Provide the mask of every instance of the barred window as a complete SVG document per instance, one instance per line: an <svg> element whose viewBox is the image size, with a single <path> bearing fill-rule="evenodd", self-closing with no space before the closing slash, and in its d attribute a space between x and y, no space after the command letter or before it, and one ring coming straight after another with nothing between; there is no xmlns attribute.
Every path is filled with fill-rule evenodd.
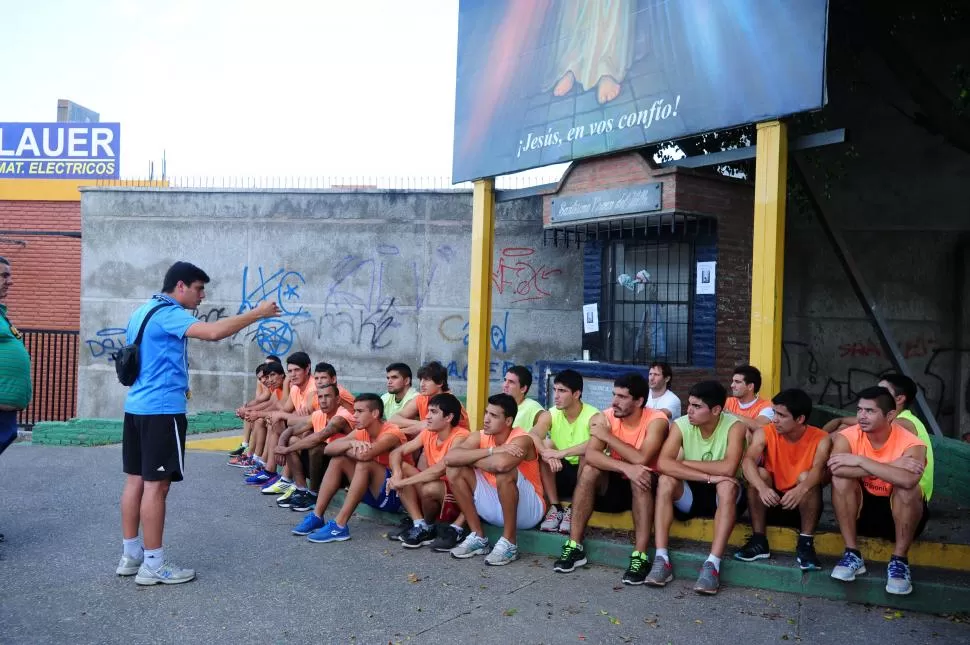
<svg viewBox="0 0 970 645"><path fill-rule="evenodd" d="M691 358L691 284L693 261L693 244L686 242L665 242L654 240L618 240L606 242L602 252L602 298L600 328L603 360L610 362L644 365L656 360L665 361L673 365L689 365Z"/></svg>

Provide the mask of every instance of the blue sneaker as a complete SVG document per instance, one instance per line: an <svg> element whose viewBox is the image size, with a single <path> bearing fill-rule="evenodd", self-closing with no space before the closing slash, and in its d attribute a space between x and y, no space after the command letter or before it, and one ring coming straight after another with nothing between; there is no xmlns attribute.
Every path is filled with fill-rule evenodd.
<svg viewBox="0 0 970 645"><path fill-rule="evenodd" d="M307 536L308 541L316 543L323 543L345 541L351 539L349 527L339 527L334 520L330 520L327 524Z"/></svg>
<svg viewBox="0 0 970 645"><path fill-rule="evenodd" d="M251 485L258 485L264 487L273 483L279 479L279 475L261 469L260 471L246 479L244 484Z"/></svg>
<svg viewBox="0 0 970 645"><path fill-rule="evenodd" d="M295 527L291 532L295 535L307 535L324 527L325 523L322 517L316 516L314 512L310 511L303 519L300 524Z"/></svg>
<svg viewBox="0 0 970 645"><path fill-rule="evenodd" d="M910 571L908 564L898 559L894 558L888 563L886 591L891 594L902 595L907 595L911 593L913 589Z"/></svg>
<svg viewBox="0 0 970 645"><path fill-rule="evenodd" d="M848 582L854 581L857 575L861 575L866 573L866 569L864 561L862 558L846 550L836 566L833 569L831 575L832 578Z"/></svg>

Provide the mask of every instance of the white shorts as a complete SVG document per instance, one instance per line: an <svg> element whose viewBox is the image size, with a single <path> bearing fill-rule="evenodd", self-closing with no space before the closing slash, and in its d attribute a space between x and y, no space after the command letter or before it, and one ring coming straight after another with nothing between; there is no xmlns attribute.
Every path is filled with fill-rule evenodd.
<svg viewBox="0 0 970 645"><path fill-rule="evenodd" d="M518 501L516 516L516 529L528 529L534 527L542 520L545 513L545 504L532 485L519 470L517 479ZM476 477L476 485L474 493L474 501L476 509L481 519L490 524L497 526L504 526L504 518L497 490L491 483L486 480L483 474L479 469L475 469Z"/></svg>

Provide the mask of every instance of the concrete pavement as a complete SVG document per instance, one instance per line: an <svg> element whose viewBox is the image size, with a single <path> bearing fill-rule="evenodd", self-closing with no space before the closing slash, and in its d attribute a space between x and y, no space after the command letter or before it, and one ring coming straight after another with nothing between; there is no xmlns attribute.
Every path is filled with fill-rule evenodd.
<svg viewBox="0 0 970 645"><path fill-rule="evenodd" d="M461 561L425 550L408 551L382 538L388 527L359 518L351 521L352 541L320 546L288 534L301 515L276 508L272 498L241 484L240 469L225 468L222 454L191 452L187 458L187 481L172 486L165 556L199 571L198 580L181 586L140 588L113 573L120 551L118 498L122 484L120 447L86 448L46 447L17 444L0 457L0 526L7 539L0 547L0 574L6 585L0 606L0 643L240 643L434 643L438 642L581 643L672 643L744 641L749 644L799 640L804 643L857 642L906 638L909 642L964 643L970 640L970 626L947 618L740 588L726 588L715 598L699 597L690 591L691 580L678 580L665 590L622 587L618 570L596 566L570 575L554 574L549 559L530 557L506 567L486 567L480 559Z"/></svg>

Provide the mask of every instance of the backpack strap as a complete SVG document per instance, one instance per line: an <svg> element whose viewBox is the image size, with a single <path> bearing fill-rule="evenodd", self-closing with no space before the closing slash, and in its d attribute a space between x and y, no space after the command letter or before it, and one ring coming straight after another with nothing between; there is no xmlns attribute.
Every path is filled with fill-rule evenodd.
<svg viewBox="0 0 970 645"><path fill-rule="evenodd" d="M140 345L142 340L145 329L150 319L159 309L173 305L168 302L164 302L152 308L146 315L141 324L135 340L133 344L136 345Z"/></svg>

